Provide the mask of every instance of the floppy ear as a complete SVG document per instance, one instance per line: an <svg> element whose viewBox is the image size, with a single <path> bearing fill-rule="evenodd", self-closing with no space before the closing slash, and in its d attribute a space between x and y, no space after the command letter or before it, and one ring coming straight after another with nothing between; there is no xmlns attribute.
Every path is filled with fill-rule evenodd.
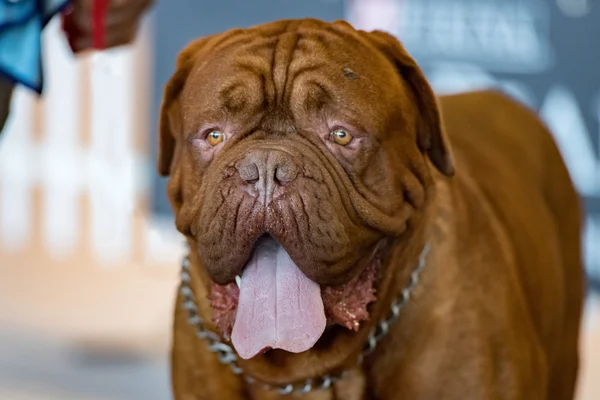
<svg viewBox="0 0 600 400"><path fill-rule="evenodd" d="M384 53L389 60L393 62L402 78L408 83L415 97L420 114L420 122L418 128L418 144L421 150L425 152L435 167L444 175L451 176L455 173L453 159L447 138L442 124L438 104L435 96L423 73L414 60L406 51L402 45L393 35L380 31L366 33L379 50Z"/></svg>
<svg viewBox="0 0 600 400"><path fill-rule="evenodd" d="M167 83L164 89L159 122L159 143L157 168L160 175L167 176L171 173L171 167L175 151L177 138L181 135L181 118L179 114L179 103L178 98L188 76L194 64L195 59L200 49L206 45L207 38L203 38L191 43L182 51L178 57L176 65L176 70Z"/></svg>

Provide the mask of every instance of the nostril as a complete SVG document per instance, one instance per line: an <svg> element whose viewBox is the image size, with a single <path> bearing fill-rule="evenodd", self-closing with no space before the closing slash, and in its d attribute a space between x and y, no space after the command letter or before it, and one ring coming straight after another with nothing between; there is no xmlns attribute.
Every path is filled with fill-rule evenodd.
<svg viewBox="0 0 600 400"><path fill-rule="evenodd" d="M238 172L242 180L243 180L249 184L254 184L259 181L260 176L258 168L255 163L248 163L238 168Z"/></svg>
<svg viewBox="0 0 600 400"><path fill-rule="evenodd" d="M281 186L285 186L295 180L297 174L297 170L292 163L286 163L279 166L275 169L274 179L277 184Z"/></svg>

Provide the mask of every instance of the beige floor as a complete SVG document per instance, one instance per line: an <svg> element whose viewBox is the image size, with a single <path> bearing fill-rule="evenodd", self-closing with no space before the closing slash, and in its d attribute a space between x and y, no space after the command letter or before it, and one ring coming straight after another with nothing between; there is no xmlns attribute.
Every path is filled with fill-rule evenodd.
<svg viewBox="0 0 600 400"><path fill-rule="evenodd" d="M582 360L582 371L580 375L580 384L578 394L578 400L600 400L600 296L589 302L587 309L586 319L584 323L584 333L581 346Z"/></svg>

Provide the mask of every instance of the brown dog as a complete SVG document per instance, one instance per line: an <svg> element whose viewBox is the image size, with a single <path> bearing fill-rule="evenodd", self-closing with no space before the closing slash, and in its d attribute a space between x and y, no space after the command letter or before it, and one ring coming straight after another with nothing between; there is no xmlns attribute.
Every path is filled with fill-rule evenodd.
<svg viewBox="0 0 600 400"><path fill-rule="evenodd" d="M168 190L179 230L187 236L191 263L185 267L175 317L172 371L175 399L415 399L572 399L578 366L578 337L583 288L580 236L582 215L579 200L552 137L534 113L498 93L482 92L436 98L420 70L398 41L386 33L357 31L345 22L327 23L313 19L277 22L200 39L181 52L176 72L166 87L161 117L159 171L170 176Z"/></svg>

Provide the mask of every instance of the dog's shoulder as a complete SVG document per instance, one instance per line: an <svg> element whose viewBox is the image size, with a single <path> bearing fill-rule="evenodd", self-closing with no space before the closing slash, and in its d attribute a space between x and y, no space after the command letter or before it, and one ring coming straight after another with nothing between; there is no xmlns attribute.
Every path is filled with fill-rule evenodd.
<svg viewBox="0 0 600 400"><path fill-rule="evenodd" d="M548 171L548 164L562 164L562 160L552 135L542 120L533 109L499 90L491 89L441 96L439 100L445 127L457 160L457 168L476 175L482 173L489 177L493 175L502 175L511 181L511 185L517 184L528 185L544 181Z"/></svg>

